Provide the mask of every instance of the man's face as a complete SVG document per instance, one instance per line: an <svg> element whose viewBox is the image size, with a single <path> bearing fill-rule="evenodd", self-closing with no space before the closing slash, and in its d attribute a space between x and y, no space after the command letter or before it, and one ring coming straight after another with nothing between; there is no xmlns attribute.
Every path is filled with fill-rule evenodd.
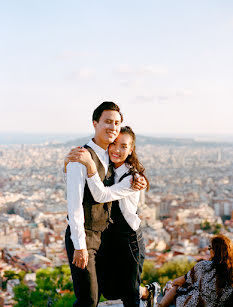
<svg viewBox="0 0 233 307"><path fill-rule="evenodd" d="M116 139L120 131L121 119L119 112L111 110L104 110L99 120L99 122L93 120L93 124L95 129L95 140L99 146L103 147L104 148L106 147Z"/></svg>

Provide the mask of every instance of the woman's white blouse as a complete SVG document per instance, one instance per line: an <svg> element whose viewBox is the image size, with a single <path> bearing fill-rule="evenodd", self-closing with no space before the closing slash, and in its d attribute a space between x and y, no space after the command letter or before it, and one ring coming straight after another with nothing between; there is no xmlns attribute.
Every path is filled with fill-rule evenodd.
<svg viewBox="0 0 233 307"><path fill-rule="evenodd" d="M128 165L124 164L116 169L114 169L115 173L115 184L109 187L104 186L97 172L94 176L87 179L88 186L90 190L95 201L102 203L119 200L119 206L122 213L125 219L131 228L135 231L138 229L141 221L137 214L137 208L139 201L140 195L140 191L134 191L131 187L131 183L132 175L126 176L120 183L119 180L126 172L127 174L129 170Z"/></svg>

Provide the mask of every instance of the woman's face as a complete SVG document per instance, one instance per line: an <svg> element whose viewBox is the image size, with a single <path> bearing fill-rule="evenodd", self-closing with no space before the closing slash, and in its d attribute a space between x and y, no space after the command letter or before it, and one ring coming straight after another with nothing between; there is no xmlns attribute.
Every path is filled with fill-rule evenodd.
<svg viewBox="0 0 233 307"><path fill-rule="evenodd" d="M133 149L132 146L132 137L128 134L124 134L120 133L116 140L112 143L109 145L109 149L108 150L110 159L114 164L115 168L117 168L123 164L128 156L129 155L131 154Z"/></svg>

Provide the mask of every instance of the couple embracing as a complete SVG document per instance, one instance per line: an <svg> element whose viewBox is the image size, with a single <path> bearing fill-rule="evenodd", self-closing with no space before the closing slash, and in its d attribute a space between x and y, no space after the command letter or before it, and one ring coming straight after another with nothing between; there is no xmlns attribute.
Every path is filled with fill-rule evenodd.
<svg viewBox="0 0 233 307"><path fill-rule="evenodd" d="M125 307L136 307L140 305L140 299L144 300L145 306L151 306L155 292L155 283L144 287L140 287L140 279L144 258L144 244L137 209L141 190L149 187L149 183L144 173L144 169L137 157L135 149L135 134L129 126L121 127L123 117L118 106L112 102L104 102L93 111L92 121L95 131L94 138L81 148L74 148L65 159L65 172L67 172L67 188L68 222L65 238L66 248L72 276L75 295L77 299L73 306L82 307L97 307L101 293L108 299L121 299Z"/></svg>

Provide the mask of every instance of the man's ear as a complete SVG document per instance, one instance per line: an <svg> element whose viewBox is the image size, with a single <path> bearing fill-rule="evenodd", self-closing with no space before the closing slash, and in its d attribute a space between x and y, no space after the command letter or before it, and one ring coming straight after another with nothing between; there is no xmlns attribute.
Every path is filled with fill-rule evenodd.
<svg viewBox="0 0 233 307"><path fill-rule="evenodd" d="M97 123L98 122L94 120L93 123L94 129L96 127Z"/></svg>

